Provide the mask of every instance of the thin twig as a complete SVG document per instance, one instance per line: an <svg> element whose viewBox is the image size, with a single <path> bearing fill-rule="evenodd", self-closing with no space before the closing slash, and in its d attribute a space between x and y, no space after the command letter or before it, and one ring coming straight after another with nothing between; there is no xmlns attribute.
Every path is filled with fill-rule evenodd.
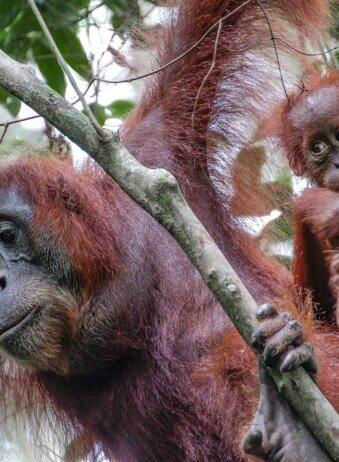
<svg viewBox="0 0 339 462"><path fill-rule="evenodd" d="M219 45L228 51L228 52L233 53L242 53L247 51L251 49L260 44L259 42L255 42L257 43L253 43L243 48L237 49L233 49L224 44L220 43Z"/></svg>
<svg viewBox="0 0 339 462"><path fill-rule="evenodd" d="M193 129L194 127L194 121L195 113L200 97L201 92L206 82L213 71L214 68L216 63L217 50L221 31L223 22L221 21L220 20L219 24L215 41L213 54L212 61L211 65L200 86L196 95L192 112L191 118L191 122Z"/></svg>
<svg viewBox="0 0 339 462"><path fill-rule="evenodd" d="M288 101L290 101L288 93L285 84L282 72L281 64L280 63L280 59L277 47L275 41L275 39L273 31L270 20L267 14L265 9L262 4L260 0L254 0L260 8L261 9L263 13L268 26L272 41L275 53L281 81L284 92Z"/></svg>
<svg viewBox="0 0 339 462"><path fill-rule="evenodd" d="M285 45L297 53L302 55L312 57L321 56L325 54L329 54L339 49L339 46L334 47L330 49L319 52L314 53L310 53L304 52L296 48L290 44L285 40L279 37L272 37L272 40L275 41L279 40L280 41Z"/></svg>
<svg viewBox="0 0 339 462"><path fill-rule="evenodd" d="M0 139L0 144L1 144L7 132L9 125L7 122L5 125L4 123L4 129Z"/></svg>
<svg viewBox="0 0 339 462"><path fill-rule="evenodd" d="M11 121L3 122L5 123L0 123L0 127L5 127L7 124L8 126L14 124L19 123L41 117L40 115L33 115L35 116L24 117L26 118L16 119Z"/></svg>
<svg viewBox="0 0 339 462"><path fill-rule="evenodd" d="M112 80L101 78L96 76L91 79L83 94L85 96L94 82L98 80L104 83L111 84L116 84L129 83L146 78L153 75L157 74L175 64L184 58L200 45L203 41L219 24L252 1L256 1L258 0L249 0L242 4L237 8L217 21L206 31L204 35L187 50L172 60L156 69L147 73L141 74L137 76L124 79ZM279 69L281 81L287 98L288 96L282 74L279 56L275 41L280 40L287 46L296 52L303 55L312 57L319 56L336 51L339 47L337 46L324 51L313 53L307 53L297 49L281 38L273 36L273 31L271 27L270 21L266 13L261 4L258 2L257 3L261 8L264 14L271 33L271 39L274 47ZM258 44L254 44L239 50L229 48L221 43L221 45L229 51L234 53L247 51Z"/></svg>
<svg viewBox="0 0 339 462"><path fill-rule="evenodd" d="M61 67L67 76L71 84L78 95L79 99L82 103L84 109L92 124L100 137L104 139L107 137L107 132L99 125L84 97L71 73L67 64L59 50L44 20L34 1L35 0L27 0L32 10L42 29L44 34L50 45Z"/></svg>
<svg viewBox="0 0 339 462"><path fill-rule="evenodd" d="M319 52L310 53L304 52L293 46L285 40L280 37L272 37L270 42L276 41L280 41L287 47L291 49L297 53L302 55L312 57L321 56L325 54L329 54L339 49L339 45L330 49ZM266 40L261 42L255 42L243 48L233 49L222 43L219 43L219 46L223 47L228 51L232 53L242 53L248 51L253 48L267 44Z"/></svg>
<svg viewBox="0 0 339 462"><path fill-rule="evenodd" d="M229 13L224 16L214 23L200 38L200 39L184 52L175 58L164 65L154 70L147 73L125 79L117 80L112 80L104 79L97 77L93 77L89 83L83 95L87 93L94 81L99 80L104 83L115 84L124 83L128 83L148 77L158 73L168 68L181 60L189 54L202 43L205 39L219 24L233 15L240 10L253 1L254 0L247 0L240 5Z"/></svg>
<svg viewBox="0 0 339 462"><path fill-rule="evenodd" d="M96 5L92 8L91 9L89 8L81 15L75 20L71 22L70 21L70 25L76 24L82 20L87 18L96 10L100 8L105 5L105 1L103 1Z"/></svg>

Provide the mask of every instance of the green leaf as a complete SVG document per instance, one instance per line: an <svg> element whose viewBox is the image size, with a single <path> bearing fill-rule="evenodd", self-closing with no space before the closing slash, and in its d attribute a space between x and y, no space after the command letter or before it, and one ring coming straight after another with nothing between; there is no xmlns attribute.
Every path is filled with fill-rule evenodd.
<svg viewBox="0 0 339 462"><path fill-rule="evenodd" d="M76 35L75 30L67 29L59 29L53 33L54 39L60 51L64 58L71 67L81 76L87 80L91 78L92 74L92 70L91 65L88 59L84 49L80 41Z"/></svg>
<svg viewBox="0 0 339 462"><path fill-rule="evenodd" d="M126 117L130 111L134 108L135 104L133 101L129 100L116 100L107 107L111 113L111 117L116 118L120 118L122 119Z"/></svg>
<svg viewBox="0 0 339 462"><path fill-rule="evenodd" d="M115 31L119 32L123 32L127 29L139 19L138 12L138 8L136 2L132 0L105 0L106 5L112 12L112 25Z"/></svg>
<svg viewBox="0 0 339 462"><path fill-rule="evenodd" d="M10 113L13 117L17 116L20 110L21 106L21 101L14 96L9 93L1 86L0 87L0 104L2 104Z"/></svg>
<svg viewBox="0 0 339 462"><path fill-rule="evenodd" d="M31 50L31 44L28 38L26 37L19 40L14 41L9 44L5 46L6 53L7 53L13 58L20 62L24 63L27 62L27 58L30 50Z"/></svg>
<svg viewBox="0 0 339 462"><path fill-rule="evenodd" d="M32 37L27 34L32 33L42 35L41 29L32 12L30 9L21 8L20 14L15 19L12 23L11 26L6 29L7 33L4 37L4 40L1 45L10 56L21 62L27 62L28 55L32 47Z"/></svg>
<svg viewBox="0 0 339 462"><path fill-rule="evenodd" d="M4 49L4 45L6 41L9 34L8 28L6 29L4 29L0 31L0 48Z"/></svg>
<svg viewBox="0 0 339 462"><path fill-rule="evenodd" d="M18 14L20 10L22 2L22 0L0 0L0 29L2 29L9 25L16 17Z"/></svg>
<svg viewBox="0 0 339 462"><path fill-rule="evenodd" d="M41 31L41 28L34 14L30 8L22 8L20 13L15 20L11 26L9 31L11 40L15 40L16 37L21 37L33 31Z"/></svg>
<svg viewBox="0 0 339 462"><path fill-rule="evenodd" d="M39 9L45 20L52 32L57 28L65 28L70 26L76 24L83 11L82 8L83 5L88 5L88 2L84 1L64 0L46 0L39 5Z"/></svg>
<svg viewBox="0 0 339 462"><path fill-rule="evenodd" d="M1 104L5 104L10 94L0 85L0 102Z"/></svg>
<svg viewBox="0 0 339 462"><path fill-rule="evenodd" d="M109 117L108 112L105 107L101 106L102 105L95 104L91 103L93 104L90 104L90 107L99 124L102 126L103 126L105 122Z"/></svg>
<svg viewBox="0 0 339 462"><path fill-rule="evenodd" d="M293 239L294 235L293 222L292 214L291 211L286 211L288 212L283 213L280 217L276 219L275 224L276 230L279 237L279 240L283 242L289 240Z"/></svg>
<svg viewBox="0 0 339 462"><path fill-rule="evenodd" d="M33 42L33 55L36 62L41 72L45 78L48 85L60 94L63 95L65 94L66 84L63 71L61 69L54 55L49 46L42 40Z"/></svg>
<svg viewBox="0 0 339 462"><path fill-rule="evenodd" d="M17 98L14 96L10 95L6 103L6 107L12 116L15 117L17 116L20 110L21 106L21 101Z"/></svg>
<svg viewBox="0 0 339 462"><path fill-rule="evenodd" d="M110 9L113 10L115 4L115 0L104 0L105 5Z"/></svg>

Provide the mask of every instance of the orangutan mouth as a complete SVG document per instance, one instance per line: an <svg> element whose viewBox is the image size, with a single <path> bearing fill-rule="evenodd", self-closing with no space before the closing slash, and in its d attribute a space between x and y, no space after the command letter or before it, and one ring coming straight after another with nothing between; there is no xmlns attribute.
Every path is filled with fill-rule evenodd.
<svg viewBox="0 0 339 462"><path fill-rule="evenodd" d="M38 309L38 307L36 307L32 309L20 319L16 321L11 325L10 326L6 326L3 330L0 330L0 343L4 341L8 338L14 334L20 329L30 323L33 319Z"/></svg>

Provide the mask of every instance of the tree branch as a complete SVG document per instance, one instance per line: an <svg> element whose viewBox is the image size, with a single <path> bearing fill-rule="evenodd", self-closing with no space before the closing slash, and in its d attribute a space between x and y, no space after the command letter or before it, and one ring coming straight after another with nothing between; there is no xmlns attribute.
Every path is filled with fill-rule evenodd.
<svg viewBox="0 0 339 462"><path fill-rule="evenodd" d="M38 79L33 69L25 65L19 64L0 50L0 84L9 92L19 98L52 124L90 155L121 186L124 191L168 230L179 243L223 307L246 342L250 344L251 334L256 324L255 315L256 303L215 243L188 206L174 177L168 172L162 169L149 169L140 164L127 150L120 146L118 140L112 133L108 132L105 139L99 137L89 119L78 111L62 97ZM339 426L337 413L301 367L294 372L282 374L276 369L269 370L278 387L304 422L335 461L339 461L339 445L335 438L335 431Z"/></svg>

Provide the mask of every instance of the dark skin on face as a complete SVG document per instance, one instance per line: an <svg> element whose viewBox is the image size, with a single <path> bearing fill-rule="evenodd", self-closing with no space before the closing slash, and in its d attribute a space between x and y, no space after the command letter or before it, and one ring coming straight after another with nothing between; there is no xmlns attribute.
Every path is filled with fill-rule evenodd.
<svg viewBox="0 0 339 462"><path fill-rule="evenodd" d="M17 192L14 188L0 189L0 349L14 357L22 364L38 369L46 370L50 369L63 374L67 371L69 354L68 349L72 334L72 319L76 314L76 305L73 295L67 292L67 285L70 278L71 267L64 263L65 259L60 258L60 264L56 264L50 261L49 251L44 252L43 245L34 246L31 229L33 214L32 208Z"/></svg>
<svg viewBox="0 0 339 462"><path fill-rule="evenodd" d="M331 121L320 131L313 134L306 142L309 153L307 157L307 164L309 173L311 177L319 186L328 188L337 191L339 190L339 119Z"/></svg>

